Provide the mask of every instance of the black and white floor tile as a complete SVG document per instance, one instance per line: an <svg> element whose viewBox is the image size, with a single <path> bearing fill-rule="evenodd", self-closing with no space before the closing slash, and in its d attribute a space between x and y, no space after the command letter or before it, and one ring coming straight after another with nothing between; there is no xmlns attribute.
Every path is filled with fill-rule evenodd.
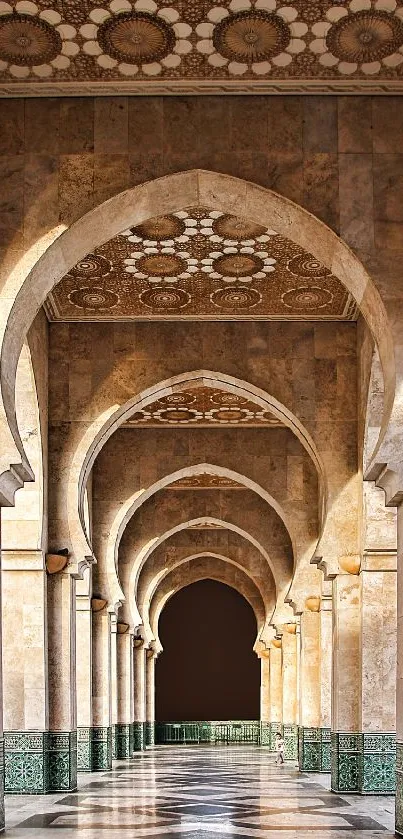
<svg viewBox="0 0 403 839"><path fill-rule="evenodd" d="M155 748L130 760L115 762L112 772L80 776L78 793L66 795L6 797L6 836L10 839L131 839L175 837L179 839L216 839L220 836L230 839L246 839L277 835L285 839L314 836L318 839L369 839L373 836L392 837L394 799L389 797L340 796L329 792L329 777L299 773L295 765L275 766L273 756L259 747L183 746Z"/></svg>

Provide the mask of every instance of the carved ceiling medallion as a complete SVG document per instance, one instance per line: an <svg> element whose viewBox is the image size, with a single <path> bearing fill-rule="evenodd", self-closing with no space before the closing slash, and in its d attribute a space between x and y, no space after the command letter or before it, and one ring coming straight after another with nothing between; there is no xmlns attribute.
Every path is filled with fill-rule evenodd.
<svg viewBox="0 0 403 839"><path fill-rule="evenodd" d="M266 319L307 319L353 320L357 315L357 308L351 296L327 267L294 243L270 229L237 217L203 207L191 207L172 214L150 219L123 232L88 255L73 267L48 297L46 308L51 320L138 319Z"/></svg>
<svg viewBox="0 0 403 839"><path fill-rule="evenodd" d="M266 230L262 225L255 224L241 218L232 215L226 214L215 220L212 225L214 233L227 239L233 239L239 241L254 239L264 235Z"/></svg>
<svg viewBox="0 0 403 839"><path fill-rule="evenodd" d="M60 34L49 24L44 20L29 15L19 14L0 15L0 59L17 66L40 65L55 59L60 53L62 46L62 40Z"/></svg>
<svg viewBox="0 0 403 839"><path fill-rule="evenodd" d="M173 277L185 271L186 267L185 261L175 254L158 253L156 254L148 254L140 259L138 263L139 271L150 277L156 276L159 277Z"/></svg>
<svg viewBox="0 0 403 839"><path fill-rule="evenodd" d="M278 15L254 9L249 11L242 11L222 20L215 28L213 35L213 42L217 52L232 61L251 63L262 62L284 51L290 42L291 38L291 32L289 27L282 18Z"/></svg>
<svg viewBox="0 0 403 839"><path fill-rule="evenodd" d="M132 229L133 235L141 239L161 241L170 240L179 236L183 235L186 229L185 223L179 218L173 215L168 216L163 216L149 220L140 225Z"/></svg>
<svg viewBox="0 0 403 839"><path fill-rule="evenodd" d="M190 387L186 390L167 395L132 415L126 423L126 427L169 426L193 425L228 427L236 426L273 427L282 426L281 421L257 404L241 396L213 388L203 387Z"/></svg>
<svg viewBox="0 0 403 839"><path fill-rule="evenodd" d="M326 38L326 44L330 52L342 61L360 63L369 63L381 60L389 56L403 45L403 22L397 17L387 12L372 10L368 9L357 12L350 16L346 15L331 26Z"/></svg>
<svg viewBox="0 0 403 839"><path fill-rule="evenodd" d="M176 38L171 26L159 17L146 13L127 12L115 16L103 22L99 27L97 37L103 52L118 61L125 61L135 63L149 63L159 61L171 53L175 45Z"/></svg>
<svg viewBox="0 0 403 839"><path fill-rule="evenodd" d="M169 485L167 489L172 490L190 490L223 489L225 490L230 489L245 489L245 486L225 476L221 476L207 473L202 473L198 475L192 475L181 478Z"/></svg>

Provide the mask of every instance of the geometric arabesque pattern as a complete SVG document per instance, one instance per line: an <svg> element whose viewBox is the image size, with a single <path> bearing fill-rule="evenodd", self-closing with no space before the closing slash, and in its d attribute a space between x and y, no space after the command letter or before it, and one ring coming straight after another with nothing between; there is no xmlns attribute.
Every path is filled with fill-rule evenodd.
<svg viewBox="0 0 403 839"><path fill-rule="evenodd" d="M299 246L270 229L240 217L197 206L169 215L151 219L136 227L130 228L90 253L69 271L47 299L46 310L51 320L175 319L198 318L217 319L354 320L357 316L357 308L349 293L324 265Z"/></svg>
<svg viewBox="0 0 403 839"><path fill-rule="evenodd" d="M166 93L187 84L195 90L222 82L220 91L252 88L254 83L288 84L322 80L335 89L338 82L382 81L384 86L400 81L403 58L403 0L344 0L338 3L333 0L291 0L288 6L280 0L107 0L73 0L50 3L45 0L2 0L0 4L0 81L7 92L13 85L20 91L38 90L53 81L59 88L97 92L97 83L130 83L132 91L144 92L159 80Z"/></svg>
<svg viewBox="0 0 403 839"><path fill-rule="evenodd" d="M158 399L130 416L125 425L129 427L162 427L166 426L237 427L280 427L284 424L269 411L265 410L262 406L243 396L211 387L185 387ZM226 486L215 476L206 476L202 483L206 488Z"/></svg>
<svg viewBox="0 0 403 839"><path fill-rule="evenodd" d="M264 836L292 836L314 834L318 839L391 834L386 828L388 813L377 803L373 810L367 800L359 799L353 803L341 795L335 795L315 778L300 774L292 763L277 768L267 749L241 745L233 747L205 744L202 748L181 745L176 747L162 746L117 764L113 774L81 778L79 796L64 796L55 802L40 798L26 813L12 799L8 805L14 836L37 833L44 839L60 832L81 838L95 835L110 839L125 836L146 836L150 839L179 836L183 839L212 839L225 835L238 838L260 839Z"/></svg>

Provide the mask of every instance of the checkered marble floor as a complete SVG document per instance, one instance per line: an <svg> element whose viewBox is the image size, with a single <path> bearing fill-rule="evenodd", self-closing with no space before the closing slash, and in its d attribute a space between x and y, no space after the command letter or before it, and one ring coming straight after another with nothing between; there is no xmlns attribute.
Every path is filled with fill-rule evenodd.
<svg viewBox="0 0 403 839"><path fill-rule="evenodd" d="M114 762L113 772L80 776L78 793L66 795L6 797L6 836L10 839L53 839L129 839L175 837L182 839L215 839L219 836L241 839L278 835L285 839L305 837L352 839L382 835L385 839L393 835L394 799L389 797L340 796L329 792L329 776L300 774L294 764L275 767L273 755L258 747L181 746L155 748L130 760Z"/></svg>

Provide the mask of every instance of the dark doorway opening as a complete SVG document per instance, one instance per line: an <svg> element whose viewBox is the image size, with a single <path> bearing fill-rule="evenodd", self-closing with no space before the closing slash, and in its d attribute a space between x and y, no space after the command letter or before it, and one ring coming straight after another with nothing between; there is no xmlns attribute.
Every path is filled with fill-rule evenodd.
<svg viewBox="0 0 403 839"><path fill-rule="evenodd" d="M257 631L256 618L250 605L239 593L227 585L211 580L205 580L191 584L182 589L169 600L161 615L159 623L159 634L164 650L156 663L156 721L216 720L258 720L260 715L260 662L253 650Z"/></svg>

